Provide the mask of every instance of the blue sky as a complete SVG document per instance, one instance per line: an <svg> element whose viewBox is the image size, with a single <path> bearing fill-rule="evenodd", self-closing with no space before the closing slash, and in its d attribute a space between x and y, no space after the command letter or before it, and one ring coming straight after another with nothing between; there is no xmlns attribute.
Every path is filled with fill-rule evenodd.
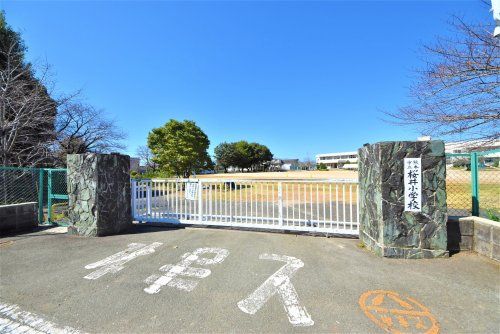
<svg viewBox="0 0 500 334"><path fill-rule="evenodd" d="M82 88L88 102L105 111L128 135L126 152L134 156L137 146L145 144L148 132L172 118L193 120L208 134L212 149L222 141L248 140L266 144L277 157L302 159L319 153L354 150L364 143L400 139L414 139L420 134L413 129L395 126L384 122L381 110L393 110L407 103L407 90L412 81L413 70L421 65L418 52L423 43L431 41L438 35L447 33L447 21L452 13L473 20L492 20L487 7L478 1L403 1L243 2L239 1L211 2L205 1L191 2L75 1L37 2L1 1L0 6L5 11L9 24L21 32L29 49L28 60L45 60L52 65L58 91L68 93Z"/></svg>

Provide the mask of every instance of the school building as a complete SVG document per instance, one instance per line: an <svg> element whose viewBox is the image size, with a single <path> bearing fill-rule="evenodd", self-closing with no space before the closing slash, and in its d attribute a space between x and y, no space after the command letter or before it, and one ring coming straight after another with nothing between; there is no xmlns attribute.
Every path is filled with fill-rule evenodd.
<svg viewBox="0 0 500 334"><path fill-rule="evenodd" d="M327 166L328 169L334 169L338 168L345 169L358 169L358 155L357 151L350 151L348 152L328 153L316 155L316 161L317 165L321 163Z"/></svg>

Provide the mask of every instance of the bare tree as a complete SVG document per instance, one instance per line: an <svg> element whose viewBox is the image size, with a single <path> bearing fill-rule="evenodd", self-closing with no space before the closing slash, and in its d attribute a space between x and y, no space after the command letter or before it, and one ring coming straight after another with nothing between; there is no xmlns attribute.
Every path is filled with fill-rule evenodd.
<svg viewBox="0 0 500 334"><path fill-rule="evenodd" d="M440 37L435 44L424 46L425 68L417 72L417 81L410 89L411 105L401 108L396 112L388 112L391 122L403 125L414 125L424 134L430 134L451 139L461 136L460 139L479 140L486 144L499 139L500 107L500 39L493 36L494 25L473 25L465 23L462 19L455 17L451 23L454 33L453 37Z"/></svg>
<svg viewBox="0 0 500 334"><path fill-rule="evenodd" d="M56 114L56 103L47 92L46 85L48 70L48 66L40 66L36 68L41 75L39 79L34 77L35 68L30 64L23 63L21 53L25 51L19 38L5 38L6 33L14 33L3 26L0 51L0 157L2 165L26 166L42 166L49 163L51 154L50 150L52 141L54 137L54 121Z"/></svg>
<svg viewBox="0 0 500 334"><path fill-rule="evenodd" d="M302 162L300 162L301 169L304 170L314 170L316 165L316 163L307 153L307 157L304 158Z"/></svg>
<svg viewBox="0 0 500 334"><path fill-rule="evenodd" d="M25 166L49 166L54 164L54 160L59 164L65 164L66 153L107 152L123 149L121 141L126 136L117 127L115 122L104 117L102 112L89 105L77 100L79 93L61 98L57 101L50 96L47 88L52 86L48 79L48 65L37 66L25 61L26 48L20 34L12 29L6 22L4 13L0 11L0 163L4 165Z"/></svg>
<svg viewBox="0 0 500 334"><path fill-rule="evenodd" d="M65 159L67 154L71 154L91 152L96 152L105 153L124 149L125 147L121 141L126 138L126 134L118 128L113 120L108 119L103 116L103 112L86 103L71 98L65 100L60 104L57 112L56 125L57 140L56 145L57 156L60 164L65 164Z"/></svg>
<svg viewBox="0 0 500 334"><path fill-rule="evenodd" d="M156 164L153 161L153 155L151 151L148 146L142 145L144 146L139 146L136 151L137 156L140 158L141 163L145 166L147 170L154 169L156 168Z"/></svg>

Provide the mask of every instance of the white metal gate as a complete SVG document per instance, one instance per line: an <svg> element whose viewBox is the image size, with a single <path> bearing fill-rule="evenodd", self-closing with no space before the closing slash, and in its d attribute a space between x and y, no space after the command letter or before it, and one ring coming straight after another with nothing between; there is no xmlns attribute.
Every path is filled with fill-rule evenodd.
<svg viewBox="0 0 500 334"><path fill-rule="evenodd" d="M184 179L149 179L147 180L132 180L132 208L134 220L145 222L160 222L180 224L212 225L251 228L321 232L339 234L357 235L359 231L358 192L358 185L356 180L347 179L322 181L318 180L264 180Z"/></svg>

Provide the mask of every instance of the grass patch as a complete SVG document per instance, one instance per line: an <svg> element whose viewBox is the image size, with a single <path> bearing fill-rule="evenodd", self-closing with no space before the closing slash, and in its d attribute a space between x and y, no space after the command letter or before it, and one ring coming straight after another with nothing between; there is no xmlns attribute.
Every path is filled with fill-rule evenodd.
<svg viewBox="0 0 500 334"><path fill-rule="evenodd" d="M471 185L462 183L447 183L447 203L449 208L458 209L470 209L472 204L471 191ZM480 183L479 188L479 202L481 208L492 209L496 211L500 211L500 184L495 182L496 183Z"/></svg>

